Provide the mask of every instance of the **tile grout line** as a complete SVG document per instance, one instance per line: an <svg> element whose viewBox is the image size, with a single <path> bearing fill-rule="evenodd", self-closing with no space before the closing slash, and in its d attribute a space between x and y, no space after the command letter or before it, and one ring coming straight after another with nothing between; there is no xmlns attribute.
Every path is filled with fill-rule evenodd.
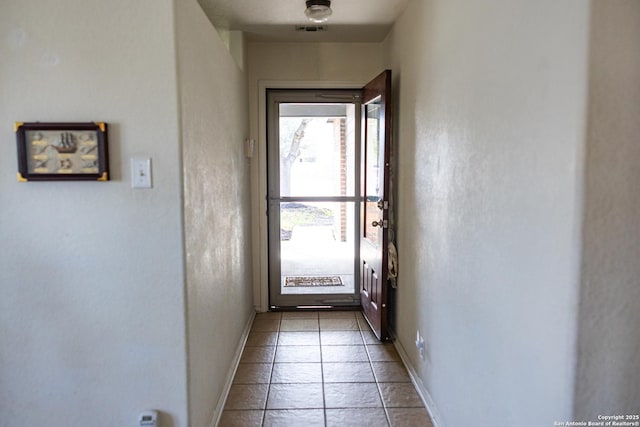
<svg viewBox="0 0 640 427"><path fill-rule="evenodd" d="M380 383L373 367L373 363L369 349L370 345L366 342L360 321L358 324L362 337L365 348L369 362L370 368L372 372L376 386L376 389L382 405L382 408L384 412L386 420L388 426L391 426L391 422L381 391L380 387ZM366 327L369 328L368 324L365 324Z"/></svg>
<svg viewBox="0 0 640 427"><path fill-rule="evenodd" d="M323 409L324 422L324 426L327 427L327 413L326 400L325 387L324 370L324 366L322 352L322 338L320 322L320 317L318 313L318 331L320 358L320 363L321 375L322 387Z"/></svg>
<svg viewBox="0 0 640 427"><path fill-rule="evenodd" d="M282 314L280 314L278 321L278 325L276 333L276 339L273 354L271 358L271 367L269 377L269 382L267 388L267 393L265 401L264 408L262 415L261 426L263 426L266 421L267 410L267 406L269 398L271 391L272 378L274 369L276 355L277 355L279 339L282 319Z"/></svg>

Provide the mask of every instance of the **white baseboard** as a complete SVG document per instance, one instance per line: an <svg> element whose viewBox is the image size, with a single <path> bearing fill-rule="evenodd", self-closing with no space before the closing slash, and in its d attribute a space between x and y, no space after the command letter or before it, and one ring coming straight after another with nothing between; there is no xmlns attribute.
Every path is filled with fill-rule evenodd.
<svg viewBox="0 0 640 427"><path fill-rule="evenodd" d="M424 384L418 375L414 367L410 362L407 354L395 335L393 337L393 343L401 358L409 374L411 380L416 389L417 392L432 419L433 427L445 427L445 426L434 402Z"/></svg>
<svg viewBox="0 0 640 427"><path fill-rule="evenodd" d="M216 427L218 424L222 415L230 389L232 385L245 345L255 317L255 312L253 312L246 324L241 338L236 350L232 364L232 369L230 369L227 375L224 388L213 415L210 427Z"/></svg>

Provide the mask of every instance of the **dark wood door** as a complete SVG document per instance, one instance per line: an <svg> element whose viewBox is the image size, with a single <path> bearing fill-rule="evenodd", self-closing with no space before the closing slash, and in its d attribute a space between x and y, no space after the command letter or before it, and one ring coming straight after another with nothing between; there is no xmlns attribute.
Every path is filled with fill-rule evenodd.
<svg viewBox="0 0 640 427"><path fill-rule="evenodd" d="M361 208L360 261L361 271L360 286L361 302L363 313L379 340L388 340L388 260L389 190L391 118L390 100L391 78L391 70L386 70L365 86L363 90L361 154L362 158L361 175Z"/></svg>

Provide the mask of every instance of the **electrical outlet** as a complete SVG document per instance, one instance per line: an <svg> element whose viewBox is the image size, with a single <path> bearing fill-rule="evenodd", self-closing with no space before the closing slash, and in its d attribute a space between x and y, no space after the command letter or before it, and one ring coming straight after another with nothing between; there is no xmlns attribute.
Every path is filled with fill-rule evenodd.
<svg viewBox="0 0 640 427"><path fill-rule="evenodd" d="M154 410L148 410L140 413L139 417L138 426L141 427L158 427L158 421L157 423L158 416L158 412Z"/></svg>
<svg viewBox="0 0 640 427"><path fill-rule="evenodd" d="M247 138L246 140L245 138L245 154L247 158L252 158L254 155L255 144L255 140Z"/></svg>
<svg viewBox="0 0 640 427"><path fill-rule="evenodd" d="M424 340L420 333L418 329L416 336L416 340L415 344L417 349L418 349L419 355L421 360L424 360L424 351L425 349Z"/></svg>

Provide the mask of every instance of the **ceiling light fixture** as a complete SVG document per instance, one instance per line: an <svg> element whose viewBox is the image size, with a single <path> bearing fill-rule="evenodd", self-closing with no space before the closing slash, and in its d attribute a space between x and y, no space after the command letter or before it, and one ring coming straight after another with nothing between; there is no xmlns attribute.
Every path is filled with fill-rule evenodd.
<svg viewBox="0 0 640 427"><path fill-rule="evenodd" d="M307 9L306 7L305 14L309 20L316 23L321 23L326 21L332 13L330 0L307 0L306 3Z"/></svg>

